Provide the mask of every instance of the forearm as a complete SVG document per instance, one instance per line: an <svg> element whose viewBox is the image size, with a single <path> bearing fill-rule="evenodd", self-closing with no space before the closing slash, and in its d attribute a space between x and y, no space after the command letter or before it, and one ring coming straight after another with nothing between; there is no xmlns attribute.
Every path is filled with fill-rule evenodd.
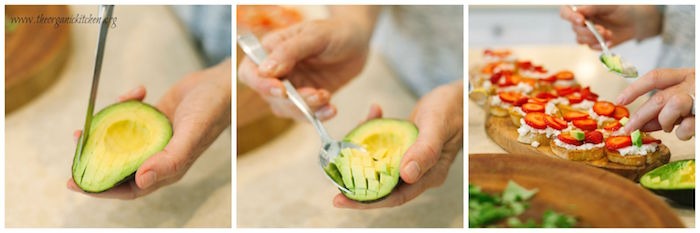
<svg viewBox="0 0 700 233"><path fill-rule="evenodd" d="M661 33L662 25L662 13L658 7L649 5L644 5L642 6L630 6L634 8L633 13L635 21L635 40L640 41L655 36Z"/></svg>
<svg viewBox="0 0 700 233"><path fill-rule="evenodd" d="M378 16L381 11L381 7L379 6L360 5L350 6L339 6L335 5L328 7L332 18L340 19L351 24L362 37L367 41L369 41L372 35Z"/></svg>

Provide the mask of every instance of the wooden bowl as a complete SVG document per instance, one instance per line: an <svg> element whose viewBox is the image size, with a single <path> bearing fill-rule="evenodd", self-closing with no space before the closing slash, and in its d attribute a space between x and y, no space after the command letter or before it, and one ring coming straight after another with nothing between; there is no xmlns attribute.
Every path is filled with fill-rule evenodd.
<svg viewBox="0 0 700 233"><path fill-rule="evenodd" d="M14 24L11 30L5 29L5 93L6 115L26 104L49 88L60 76L60 72L70 55L70 24L61 24L57 26L51 23L41 24L25 24ZM6 20L14 16L20 17L25 16L35 17L40 14L47 16L70 16L70 12L67 6L53 5L49 6L35 5L23 5L21 6L6 6Z"/></svg>
<svg viewBox="0 0 700 233"><path fill-rule="evenodd" d="M665 202L650 192L644 189L635 183L613 173L582 164L547 158L539 156L506 154L474 154L469 156L469 183L481 187L485 192L494 193L499 193L503 191L508 181L512 180L528 189L538 188L539 192L530 200L531 207L522 215L523 219L541 219L543 212L549 209L577 217L579 227L629 228L656 227L684 227L680 219Z"/></svg>

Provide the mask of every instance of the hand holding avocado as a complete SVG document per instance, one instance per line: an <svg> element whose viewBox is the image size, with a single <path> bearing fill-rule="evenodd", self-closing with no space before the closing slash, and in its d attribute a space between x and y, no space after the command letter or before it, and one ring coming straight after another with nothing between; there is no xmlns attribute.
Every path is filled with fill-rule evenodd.
<svg viewBox="0 0 700 233"><path fill-rule="evenodd" d="M452 163L462 146L463 130L463 100L462 95L463 87L462 80L438 87L423 97L415 107L410 119L418 129L418 135L414 144L409 147L400 164L400 177L405 183L398 186L390 195L383 199L372 203L362 203L351 200L341 194L336 195L333 202L336 207L347 208L366 209L399 206L413 199L430 188L440 186L445 180ZM369 119L381 117L381 109L375 106L370 110Z"/></svg>
<svg viewBox="0 0 700 233"><path fill-rule="evenodd" d="M688 140L694 136L694 113L691 112L694 102L693 98L695 83L694 81L695 75L694 69L690 68L684 69L657 69L653 70L637 80L621 92L616 102L619 105L625 105L629 104L639 97L655 89L659 90L648 100L630 117L629 122L623 127L628 133L638 129L645 132L650 131L664 130L666 132L670 132L674 129L675 125L680 125L676 130L677 137L682 140Z"/></svg>
<svg viewBox="0 0 700 233"><path fill-rule="evenodd" d="M159 188L173 183L182 178L189 168L199 156L218 136L225 129L230 125L231 77L231 63L229 59L213 67L188 75L168 90L155 107L172 122L172 137L163 150L154 154L145 160L135 173L135 179L119 185L104 192L98 193L85 193L92 196L104 198L133 199L151 193ZM120 97L120 101L136 100L142 101L146 94L145 87L139 87ZM72 178L68 180L68 188L75 191L84 193L81 188L76 185ZM79 130L74 136L80 136Z"/></svg>

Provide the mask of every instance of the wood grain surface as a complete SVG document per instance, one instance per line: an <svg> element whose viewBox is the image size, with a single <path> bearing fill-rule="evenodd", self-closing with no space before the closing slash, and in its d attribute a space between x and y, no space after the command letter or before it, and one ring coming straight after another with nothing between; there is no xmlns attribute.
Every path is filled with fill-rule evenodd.
<svg viewBox="0 0 700 233"><path fill-rule="evenodd" d="M579 163L573 163L562 160L551 159L541 156L510 154L470 154L469 159L469 183L481 187L483 191L490 193L501 193L505 188L508 181L512 180L528 189L539 189L537 193L530 201L530 208L520 216L523 220L528 219L541 219L542 214L549 209L577 217L577 227L639 227L684 227L679 218L662 199L632 182L614 174Z"/></svg>
<svg viewBox="0 0 700 233"><path fill-rule="evenodd" d="M12 25L12 30L5 30L5 94L6 114L23 106L52 86L58 78L61 70L70 55L70 32L71 26L67 24L56 25L52 23L20 23ZM69 16L70 12L67 6L54 5L50 6L32 5L6 6L6 20L12 17L35 17L41 13L46 17L63 16Z"/></svg>
<svg viewBox="0 0 700 233"><path fill-rule="evenodd" d="M511 122L509 117L498 117L488 116L485 125L486 133L492 140L506 151L510 153L518 154L546 156L551 158L562 159L551 151L550 145L542 145L536 148L529 145L521 143L517 141L518 136L517 129ZM659 157L654 158L652 163L648 163L641 166L630 166L611 162L604 158L600 160L592 161L573 161L571 162L585 164L604 169L622 176L628 179L636 181L645 173L653 169L669 162L671 154L669 148L664 145L660 145L660 149Z"/></svg>

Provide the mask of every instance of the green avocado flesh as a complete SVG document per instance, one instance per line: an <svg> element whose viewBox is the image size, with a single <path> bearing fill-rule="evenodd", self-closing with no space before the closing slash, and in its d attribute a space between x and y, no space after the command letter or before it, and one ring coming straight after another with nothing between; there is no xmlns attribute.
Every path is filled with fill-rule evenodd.
<svg viewBox="0 0 700 233"><path fill-rule="evenodd" d="M88 137L82 152L76 151L72 168L73 179L80 188L87 192L101 192L111 188L131 177L143 162L152 155L162 150L168 143L172 135L172 127L167 117L150 105L137 101L128 101L109 106L99 112L93 117L89 131Z"/></svg>
<svg viewBox="0 0 700 233"><path fill-rule="evenodd" d="M602 61L606 66L610 70L618 73L622 73L623 71L623 64L620 56L610 55L604 55L600 57Z"/></svg>
<svg viewBox="0 0 700 233"><path fill-rule="evenodd" d="M347 134L344 140L361 146L367 150L345 149L336 157L327 170L334 180L353 193L342 192L347 197L353 200L365 202L377 200L388 195L399 182L399 171L401 160L405 152L416 140L418 130L413 123L404 120L388 119L373 119L362 124Z"/></svg>
<svg viewBox="0 0 700 233"><path fill-rule="evenodd" d="M682 204L690 205L694 205L695 177L695 159L683 160L673 162L657 168L643 175L640 179L640 184L644 187L658 194Z"/></svg>

